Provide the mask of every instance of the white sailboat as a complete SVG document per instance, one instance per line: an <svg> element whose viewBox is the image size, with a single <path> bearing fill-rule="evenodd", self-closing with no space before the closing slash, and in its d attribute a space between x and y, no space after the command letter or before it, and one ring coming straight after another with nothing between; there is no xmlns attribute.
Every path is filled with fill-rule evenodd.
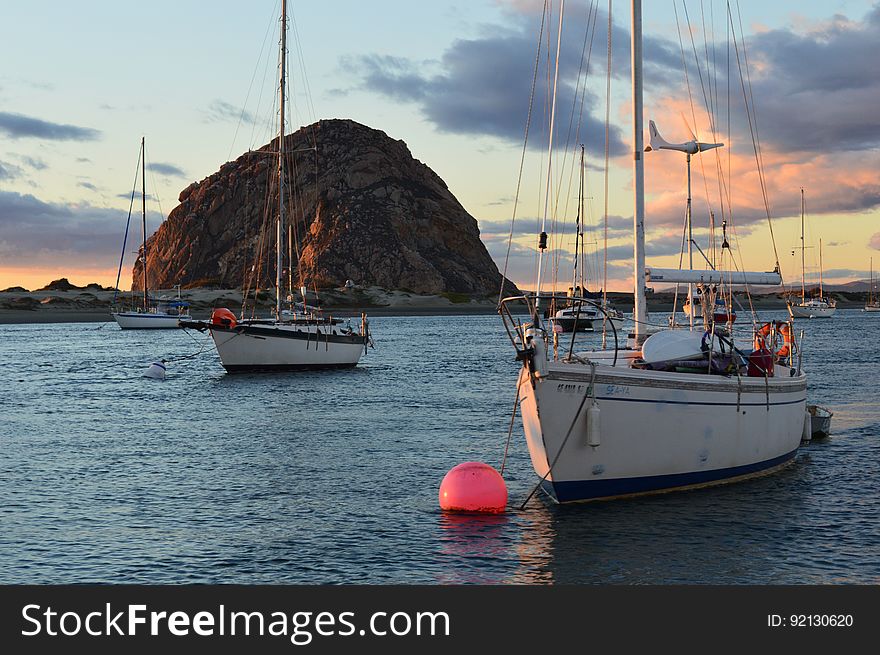
<svg viewBox="0 0 880 655"><path fill-rule="evenodd" d="M279 96L279 120L276 175L278 191L277 217L275 223L275 271L276 303L274 315L268 318L244 318L244 311L239 318L227 308L215 309L209 322L182 321L183 327L210 331L222 364L227 372L278 371L313 369L346 368L356 366L370 341L366 316L362 314L360 329L323 314L306 304L305 287L301 287L303 303L292 303L289 309L282 309L283 283L283 246L288 214L285 207L286 164L285 139L286 66L287 2L282 0L281 13Z"/></svg>
<svg viewBox="0 0 880 655"><path fill-rule="evenodd" d="M141 191L142 201L142 230L143 240L139 255L139 261L142 267L143 294L141 302L134 303L127 309L118 305L119 297L119 285L131 216L130 212L122 248L111 314L121 329L175 329L179 327L179 321L192 319L188 312L189 304L181 299L179 285L177 289L177 299L170 299L165 296L154 298L150 296L148 280L147 247L145 172L145 140L142 136L139 159L142 187Z"/></svg>
<svg viewBox="0 0 880 655"><path fill-rule="evenodd" d="M875 297L874 292L873 263L872 257L870 260L870 275L869 298L864 308L864 311L869 312L880 312L880 298Z"/></svg>
<svg viewBox="0 0 880 655"><path fill-rule="evenodd" d="M800 367L798 347L789 323L768 323L759 328L757 350L739 348L721 329L675 330L663 329L649 334L646 297L644 202L641 1L632 0L632 80L634 204L634 343L632 349L615 342L613 350L554 354L539 310L549 297L541 293L542 249L539 253L536 294L503 299L499 310L522 364L517 383L525 435L533 467L545 492L558 503L589 501L725 483L772 472L794 461L806 423L806 377ZM765 273L651 269L649 279L692 284L780 283L779 272ZM524 326L515 320L509 305L526 301L533 320ZM785 341L777 351L774 339L778 335Z"/></svg>
<svg viewBox="0 0 880 655"><path fill-rule="evenodd" d="M806 248L804 240L804 223L805 209L804 190L801 188L801 233L802 273L802 291L800 303L789 305L791 315L795 318L830 318L836 313L836 302L832 299L824 297L822 275L822 257L821 238L819 242L819 295L808 299L806 295L805 272L805 252Z"/></svg>

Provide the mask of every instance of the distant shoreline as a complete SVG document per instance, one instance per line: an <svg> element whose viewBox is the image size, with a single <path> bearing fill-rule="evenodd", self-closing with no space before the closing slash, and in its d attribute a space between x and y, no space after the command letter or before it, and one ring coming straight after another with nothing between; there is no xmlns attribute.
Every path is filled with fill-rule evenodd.
<svg viewBox="0 0 880 655"><path fill-rule="evenodd" d="M417 294L406 291L389 291L375 287L353 291L337 290L322 293L324 314L342 318L359 317L362 312L370 316L428 316L489 315L497 313L495 299L486 297L476 300L460 294ZM79 288L62 291L0 291L0 324L32 324L94 322L112 322L110 308L114 293L111 289ZM197 320L208 320L214 307L228 307L237 313L241 305L241 292L237 290L207 289L187 289L182 291L182 297L190 303L192 317ZM778 294L752 295L752 304L757 311L786 309L785 302ZM833 293L840 309L858 309L864 306L866 294L856 293ZM654 312L669 312L672 307L673 295L666 292L648 295L648 310ZM621 311L632 311L632 294L609 292L609 298ZM258 315L269 316L273 306L264 298L257 310ZM737 298L743 307L748 310L748 298ZM172 297L176 292L164 291L155 293Z"/></svg>

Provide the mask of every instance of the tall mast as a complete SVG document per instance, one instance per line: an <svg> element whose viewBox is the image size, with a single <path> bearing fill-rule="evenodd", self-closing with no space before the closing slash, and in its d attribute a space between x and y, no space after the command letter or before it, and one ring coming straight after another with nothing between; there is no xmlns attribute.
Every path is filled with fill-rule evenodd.
<svg viewBox="0 0 880 655"><path fill-rule="evenodd" d="M633 224L634 230L634 306L633 318L635 326L635 333L637 344L645 333L645 324L647 316L645 290L645 250L644 199L644 164L642 74L642 23L641 0L632 0L632 27L631 46L632 80L633 142L634 210Z"/></svg>
<svg viewBox="0 0 880 655"><path fill-rule="evenodd" d="M143 295L144 311L148 312L148 295L147 272L147 254L146 241L147 237L146 218L145 183L145 137L142 136L141 152L142 192L142 224L143 242L142 246L143 266Z"/></svg>
<svg viewBox="0 0 880 655"><path fill-rule="evenodd" d="M543 270L543 254L546 247L546 226L551 188L553 140L555 128L555 118L559 63L562 33L563 20L565 0L562 0L560 6L557 41L554 81L550 119L550 127L548 149L548 162L544 209L541 228L541 233L539 237L539 253L537 274L535 307L536 313L540 306L540 295Z"/></svg>
<svg viewBox="0 0 880 655"><path fill-rule="evenodd" d="M869 259L870 275L869 298L869 305L873 305L873 290L874 286L873 279L873 267L872 258Z"/></svg>
<svg viewBox="0 0 880 655"><path fill-rule="evenodd" d="M692 218L691 159L690 152L686 153L687 169L687 199L686 214L688 241L689 270L693 270L693 251ZM689 316L689 325L692 330L694 326L694 311L693 284L688 283L688 302L690 307Z"/></svg>
<svg viewBox="0 0 880 655"><path fill-rule="evenodd" d="M819 296L820 300L824 300L823 281L823 274L822 251L822 241L820 237L819 242L819 274L820 292Z"/></svg>
<svg viewBox="0 0 880 655"><path fill-rule="evenodd" d="M276 234L276 319L281 320L282 270L283 230L284 204L284 145L285 111L286 54L287 8L286 0L282 0L280 55L279 114L278 176L279 211Z"/></svg>
<svg viewBox="0 0 880 655"><path fill-rule="evenodd" d="M806 302L805 293L805 253L804 230L804 216L805 212L804 189L801 187L801 233L802 269L802 304Z"/></svg>
<svg viewBox="0 0 880 655"><path fill-rule="evenodd" d="M579 258L583 259L583 252L584 248L583 239L583 227L584 216L583 212L584 204L584 146L582 143L581 147L580 170L578 200L576 226L576 236L572 285L572 294L577 296L577 288L580 282L582 282L584 274L582 265L580 279L578 276L578 268ZM583 284L581 283L581 293L583 293Z"/></svg>

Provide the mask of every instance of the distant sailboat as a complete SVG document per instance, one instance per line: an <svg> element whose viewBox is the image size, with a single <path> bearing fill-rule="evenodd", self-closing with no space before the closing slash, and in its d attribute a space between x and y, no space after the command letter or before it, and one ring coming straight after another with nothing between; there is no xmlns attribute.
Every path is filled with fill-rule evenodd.
<svg viewBox="0 0 880 655"><path fill-rule="evenodd" d="M168 298L164 296L156 298L150 296L148 281L147 246L145 171L145 140L142 136L139 159L142 187L141 191L142 201L142 231L143 239L137 262L142 266L142 283L143 288L142 301L135 303L132 297L132 306L126 309L118 305L119 297L119 285L125 252L131 213L127 222L120 260L111 314L121 329L173 329L179 327L178 321L191 319L188 310L189 304L180 298L180 287L177 285L177 299ZM134 197L134 190L132 196L132 205Z"/></svg>
<svg viewBox="0 0 880 655"><path fill-rule="evenodd" d="M873 260L871 257L870 262L870 277L869 298L867 303L865 306L864 311L869 312L880 312L880 299L875 297L874 290L873 265Z"/></svg>
<svg viewBox="0 0 880 655"><path fill-rule="evenodd" d="M805 209L804 190L801 188L801 235L802 271L802 287L801 302L796 305L790 304L789 306L792 317L797 318L830 318L836 313L836 302L832 299L826 299L824 295L822 273L822 257L821 238L819 242L819 296L807 299L806 294L805 271L805 258L804 225Z"/></svg>
<svg viewBox="0 0 880 655"><path fill-rule="evenodd" d="M183 327L209 331L217 349L223 367L230 373L254 371L280 371L355 367L370 342L366 318L362 315L359 329L323 314L306 304L306 288L301 286L302 303L293 303L292 288L288 297L290 309L282 309L285 231L289 230L288 209L285 205L286 166L285 135L286 71L287 1L281 0L281 19L278 129L275 176L278 194L277 215L275 219L275 281L276 301L274 316L267 318L244 318L244 310L239 318L227 308L215 309L209 322L181 322ZM296 263L288 261L291 270Z"/></svg>

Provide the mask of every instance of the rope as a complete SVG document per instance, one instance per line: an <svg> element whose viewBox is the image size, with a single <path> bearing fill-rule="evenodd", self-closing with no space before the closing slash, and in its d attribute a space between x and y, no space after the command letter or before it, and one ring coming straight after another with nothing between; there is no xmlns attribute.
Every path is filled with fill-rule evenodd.
<svg viewBox="0 0 880 655"><path fill-rule="evenodd" d="M501 281L498 301L499 307L504 296L504 289L507 275L517 210L521 188L523 174L534 101L538 72L540 65L540 57L548 0L545 0L538 40L533 77L530 94L523 146L512 213L511 224Z"/></svg>
<svg viewBox="0 0 880 655"><path fill-rule="evenodd" d="M204 349L205 345L211 336L209 332L206 336L201 345L198 351L189 355L184 356L175 358L167 359L163 358L161 361L164 363L176 362L191 359L201 354ZM197 342L197 340L193 338L184 327L184 331L192 340Z"/></svg>
<svg viewBox="0 0 880 655"><path fill-rule="evenodd" d="M580 416L586 401L591 395L595 398L594 386L596 370L596 363L591 361L590 363L591 371L591 376L590 383L569 427L565 437L548 470L535 486L523 502L519 509L522 511L541 485L547 479L562 453L571 435L577 420Z"/></svg>
<svg viewBox="0 0 880 655"><path fill-rule="evenodd" d="M512 413L503 457L500 470L502 477L504 473L510 444L511 441L513 428L515 421L516 414L519 403L521 384L518 380L515 400Z"/></svg>

